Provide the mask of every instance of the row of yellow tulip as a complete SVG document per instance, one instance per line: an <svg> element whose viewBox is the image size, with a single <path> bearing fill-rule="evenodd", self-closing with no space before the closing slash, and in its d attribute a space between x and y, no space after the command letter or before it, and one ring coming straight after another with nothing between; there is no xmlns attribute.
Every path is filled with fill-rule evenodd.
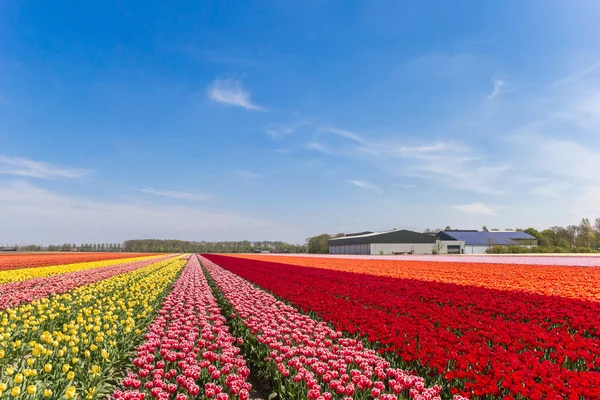
<svg viewBox="0 0 600 400"><path fill-rule="evenodd" d="M130 361L130 355L142 338L144 329L151 321L162 300L186 262L175 257L155 263L143 268L75 289L69 292L0 311L0 394L26 399L45 398L49 400L70 398L101 399L112 391L112 387Z"/></svg>
<svg viewBox="0 0 600 400"><path fill-rule="evenodd" d="M44 267L18 269L14 270L0 271L0 284L6 284L4 283L23 281L34 278L38 278L89 269L104 267L147 259L164 257L164 255L154 255L152 256L135 257L129 258L98 261L81 263L57 265Z"/></svg>

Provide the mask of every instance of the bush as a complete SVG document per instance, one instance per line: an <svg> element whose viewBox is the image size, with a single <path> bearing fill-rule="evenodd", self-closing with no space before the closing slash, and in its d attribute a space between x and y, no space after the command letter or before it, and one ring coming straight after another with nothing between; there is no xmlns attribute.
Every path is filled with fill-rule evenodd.
<svg viewBox="0 0 600 400"><path fill-rule="evenodd" d="M528 247L512 245L506 246L500 246L496 245L489 248L486 252L488 254L517 254L538 253L542 254L555 253L594 253L598 252L589 247L580 247L572 249L567 247L557 246L538 246Z"/></svg>

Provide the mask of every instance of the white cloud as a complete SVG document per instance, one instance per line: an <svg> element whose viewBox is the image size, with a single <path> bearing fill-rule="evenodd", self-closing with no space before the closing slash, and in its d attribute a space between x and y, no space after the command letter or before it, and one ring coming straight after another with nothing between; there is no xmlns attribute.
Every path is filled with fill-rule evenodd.
<svg viewBox="0 0 600 400"><path fill-rule="evenodd" d="M210 84L207 89L208 97L213 101L223 104L245 108L250 110L265 111L265 109L252 102L250 97L250 93L244 89L240 81L232 78L226 78L224 79L218 78Z"/></svg>
<svg viewBox="0 0 600 400"><path fill-rule="evenodd" d="M371 183L364 180L350 180L349 183L358 187L365 190L369 190L376 191L380 192L381 190L379 187Z"/></svg>
<svg viewBox="0 0 600 400"><path fill-rule="evenodd" d="M88 197L72 196L44 189L22 181L15 182L0 183L0 220L12 229L0 229L0 243L22 244L31 243L49 244L53 243L76 242L120 241L138 238L155 238L164 239L175 238L191 240L224 240L247 239L254 240L272 235L273 221L252 217L234 211L203 208L192 206L168 206L142 202L102 201Z"/></svg>
<svg viewBox="0 0 600 400"><path fill-rule="evenodd" d="M492 216L496 216L498 212L502 207L496 206L486 205L482 203L473 203L469 204L453 206L452 208L467 214L479 214Z"/></svg>
<svg viewBox="0 0 600 400"><path fill-rule="evenodd" d="M30 178L47 179L63 178L72 179L81 178L91 173L92 171L84 169L79 169L59 167L52 164L18 157L11 157L0 155L0 174L5 174Z"/></svg>
<svg viewBox="0 0 600 400"><path fill-rule="evenodd" d="M492 92L488 97L490 99L491 99L501 94L502 93L502 89L505 85L505 83L504 81L500 79L496 79L495 81L494 79L494 84Z"/></svg>
<svg viewBox="0 0 600 400"><path fill-rule="evenodd" d="M471 150L467 144L456 144L449 142L435 141L431 143L420 143L410 139L395 139L388 137L384 139L370 138L365 139L363 135L337 128L325 128L321 131L330 132L349 139L349 144L336 146L335 150L323 143L309 142L307 148L321 152L325 154L364 159L381 169L399 176L403 176L431 181L437 184L475 193L499 195L503 193L502 187L504 175L511 169L508 164L491 163L485 159L483 155ZM398 142L409 142L399 146Z"/></svg>
<svg viewBox="0 0 600 400"><path fill-rule="evenodd" d="M306 148L310 150L315 150L325 154L330 155L334 154L334 152L325 145L321 143L317 142L311 142L307 143Z"/></svg>
<svg viewBox="0 0 600 400"><path fill-rule="evenodd" d="M162 190L158 190L154 188L150 187L146 188L140 190L145 193L169 198L186 200L195 201L199 201L208 199L212 197L204 194L189 192L180 191Z"/></svg>
<svg viewBox="0 0 600 400"><path fill-rule="evenodd" d="M261 175L258 174L250 171L244 170L237 170L233 172L236 176L247 179L257 179L261 178Z"/></svg>
<svg viewBox="0 0 600 400"><path fill-rule="evenodd" d="M308 124L308 122L299 122L299 123L284 125L269 125L265 130L266 133L273 138L281 138L292 134L296 132L299 128Z"/></svg>
<svg viewBox="0 0 600 400"><path fill-rule="evenodd" d="M353 132L333 127L329 127L325 128L321 128L321 131L333 134L359 143L364 143L363 139L360 135Z"/></svg>

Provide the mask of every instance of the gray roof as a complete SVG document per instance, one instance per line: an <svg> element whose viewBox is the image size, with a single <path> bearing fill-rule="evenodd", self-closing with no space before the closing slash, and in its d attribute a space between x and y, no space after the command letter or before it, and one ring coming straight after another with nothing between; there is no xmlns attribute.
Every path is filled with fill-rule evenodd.
<svg viewBox="0 0 600 400"><path fill-rule="evenodd" d="M533 236L521 231L493 231L489 232L483 231L457 231L451 230L449 231L442 231L437 235L443 239L447 239L447 237L457 240L464 241L466 245L516 245L521 244L525 241L537 240Z"/></svg>
<svg viewBox="0 0 600 400"><path fill-rule="evenodd" d="M377 232L353 236L329 239L328 242L329 246L337 245L360 244L383 243L415 243L419 244L424 243L435 243L436 238L430 235L420 233L406 230L391 230L393 231Z"/></svg>

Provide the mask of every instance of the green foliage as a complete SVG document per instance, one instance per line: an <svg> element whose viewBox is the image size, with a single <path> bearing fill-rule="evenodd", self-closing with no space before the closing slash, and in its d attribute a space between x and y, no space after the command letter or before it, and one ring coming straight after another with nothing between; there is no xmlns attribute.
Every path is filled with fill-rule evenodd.
<svg viewBox="0 0 600 400"><path fill-rule="evenodd" d="M301 253L306 252L304 245L297 245L279 241L267 241L257 242L243 241L197 242L193 241L171 240L144 239L140 240L129 240L124 242L123 247L123 251L130 252L142 252L195 253L250 253L262 250L277 253Z"/></svg>
<svg viewBox="0 0 600 400"><path fill-rule="evenodd" d="M501 246L497 245L489 248L486 252L488 254L517 254L548 253L593 253L598 252L589 247L580 247L572 248L560 246L534 246L530 247L520 246Z"/></svg>
<svg viewBox="0 0 600 400"><path fill-rule="evenodd" d="M307 244L307 252L314 254L328 254L329 252L328 241L331 237L331 235L325 233L315 236L311 237L306 240Z"/></svg>

